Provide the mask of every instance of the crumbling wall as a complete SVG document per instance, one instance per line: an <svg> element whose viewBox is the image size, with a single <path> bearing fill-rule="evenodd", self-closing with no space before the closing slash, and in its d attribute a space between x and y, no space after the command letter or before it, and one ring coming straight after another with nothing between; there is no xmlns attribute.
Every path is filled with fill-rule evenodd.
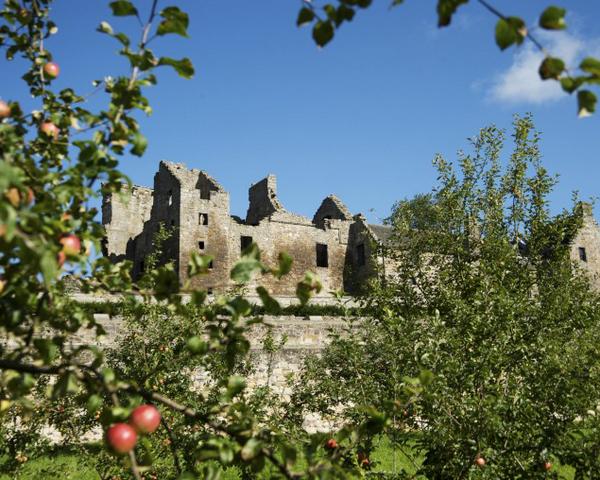
<svg viewBox="0 0 600 480"><path fill-rule="evenodd" d="M583 224L571 246L571 258L574 262L588 273L595 288L600 289L600 227L593 216L592 204L582 203Z"/></svg>
<svg viewBox="0 0 600 480"><path fill-rule="evenodd" d="M246 223L252 225L257 225L263 219L275 212L281 212L285 210L277 199L276 186L276 179L274 175L270 175L250 187L249 192L249 206L246 218Z"/></svg>
<svg viewBox="0 0 600 480"><path fill-rule="evenodd" d="M103 254L114 262L118 262L127 259L133 260L134 239L143 231L144 223L150 219L153 202L153 190L146 187L123 185L121 192L108 194L103 198L102 209L102 222L105 227L105 238L103 244Z"/></svg>

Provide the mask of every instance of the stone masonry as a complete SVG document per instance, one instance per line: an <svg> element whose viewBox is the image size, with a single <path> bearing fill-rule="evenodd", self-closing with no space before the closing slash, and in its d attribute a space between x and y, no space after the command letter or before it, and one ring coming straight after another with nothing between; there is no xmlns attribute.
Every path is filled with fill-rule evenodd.
<svg viewBox="0 0 600 480"><path fill-rule="evenodd" d="M114 261L129 260L133 261L133 277L138 278L145 269L144 261L153 248L153 238L161 223L172 230L172 236L165 242L162 263L173 262L181 283L187 281L187 266L192 252L211 255L213 260L208 274L193 278L191 286L204 288L213 293L225 291L234 286L228 274L244 248L254 241L260 249L262 260L269 266L276 266L279 253L286 252L293 257L292 271L280 281L268 275L259 281L276 296L294 295L297 282L309 271L316 273L324 284L321 295L326 296L333 291L357 292L367 279L374 273L380 244L389 237L390 227L368 224L362 215L352 215L341 201L332 194L324 199L312 219L288 212L277 198L276 179L272 174L251 186L249 192L249 205L245 220L230 214L229 195L218 182L202 171L188 168L181 164L161 162L154 179L154 189L139 186L125 187L121 193L107 196L103 199L102 218L106 231L104 254Z"/></svg>

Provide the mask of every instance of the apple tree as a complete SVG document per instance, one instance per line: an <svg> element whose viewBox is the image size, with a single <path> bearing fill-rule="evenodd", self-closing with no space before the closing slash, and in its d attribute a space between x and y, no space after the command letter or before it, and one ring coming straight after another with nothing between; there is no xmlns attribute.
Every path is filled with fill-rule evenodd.
<svg viewBox="0 0 600 480"><path fill-rule="evenodd" d="M394 229L394 238L388 247L386 264L394 263L394 273L375 283L362 300L371 316L363 323L349 324L349 335L336 337L321 358L310 358L297 384L293 402L304 412L335 413L335 407L345 408L345 417L359 422L365 412L358 407L367 399L390 418L386 435L414 461L418 472L435 479L488 478L556 478L557 470L552 464L567 464L576 470L576 478L593 478L600 467L598 417L600 386L600 297L587 278L570 259L570 246L582 222L582 204L576 201L571 209L552 217L548 210L548 196L556 180L548 174L540 162L539 137L529 116L514 120L514 148L504 168L501 161L505 135L495 127L484 128L472 141L472 154L460 153L457 167L438 155L435 160L439 181L432 193L397 203L389 220ZM399 385L410 384L423 368L432 373L419 401L394 411Z"/></svg>
<svg viewBox="0 0 600 480"><path fill-rule="evenodd" d="M93 426L102 430L111 453L104 473L119 476L128 470L134 478L157 478L152 454L159 453L161 462L170 462L160 473L162 478L217 478L222 466L235 465L250 471L268 470L273 478L347 478L361 473L354 451L361 438L385 424L387 416L374 412L372 421L338 431L339 449L326 450L323 435L293 437L277 425L261 421L239 368L250 347L244 332L251 324L261 322L242 295L224 296L209 304L205 292L180 285L173 266L153 264L142 282L132 283L128 262L114 265L93 253L100 251L104 232L96 211L87 200L109 193L117 194L128 180L118 169L119 161L126 154L142 156L149 142L139 128L138 116L152 113L145 91L158 83L157 74L162 67L174 69L182 78L191 78L195 71L189 59L164 57L153 48L165 34L187 37L188 15L177 6L119 0L108 3L113 16L127 17L140 25L137 41L103 21L97 31L120 46L119 56L130 66L129 75L107 75L95 84L95 91L83 94L72 88L53 89L54 78L68 75L47 47L47 39L59 31L51 15L52 0L5 0L0 11L0 46L7 61L20 57L26 66L22 79L35 107L27 112L16 98L0 101L0 386L0 409L3 447L19 444L19 429L31 422L38 435L45 425L58 425L65 438L74 442ZM124 297L122 313L128 321L124 348L107 354L94 342L81 345L74 338L83 328L100 335L106 332L91 310L65 293L65 277L76 278L84 292L119 293ZM254 244L230 273L240 286L256 274L282 276L290 270L290 258L281 254L279 266L264 265ZM207 393L191 388L188 369L199 365L214 369L213 388ZM297 287L303 303L321 285L309 274ZM187 267L191 277L204 274L211 258L195 255ZM263 287L258 292L268 311L279 306ZM93 111L88 100L91 93L103 96L106 106ZM26 461L25 455L15 451L17 461ZM143 356L145 346L151 351L148 357Z"/></svg>

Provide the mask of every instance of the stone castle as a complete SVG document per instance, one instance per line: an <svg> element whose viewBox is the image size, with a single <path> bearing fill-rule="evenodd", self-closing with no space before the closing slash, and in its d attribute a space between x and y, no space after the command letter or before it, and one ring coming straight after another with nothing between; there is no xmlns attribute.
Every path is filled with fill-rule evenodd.
<svg viewBox="0 0 600 480"><path fill-rule="evenodd" d="M294 296L297 283L308 270L315 272L323 283L322 295L328 296L333 291L355 292L375 270L375 262L381 261L379 248L391 235L391 227L368 224L364 216L351 214L345 205L334 195L326 197L311 219L287 211L277 198L276 178L271 174L249 188L249 205L245 220L230 214L229 195L219 183L202 170L187 169L184 165L162 161L154 178L154 188L134 186L120 194L109 195L103 199L102 220L106 230L104 253L115 262L126 259L133 261L133 275L136 279L145 269L144 261L153 248L153 238L161 223L171 228L173 233L163 246L164 261L173 261L181 283L187 280L187 266L192 252L211 255L213 259L208 274L193 278L191 286L204 288L213 293L222 292L233 286L229 273L244 249L254 241L260 249L262 261L270 266L277 266L279 252L287 252L293 259L292 271L281 280L265 277L260 282L276 296Z"/></svg>
<svg viewBox="0 0 600 480"><path fill-rule="evenodd" d="M209 274L193 277L191 287L207 289L209 293L221 293L234 286L230 278L230 271L244 249L254 241L260 249L262 261L275 268L280 251L288 253L294 260L291 273L279 281L269 276L261 279L261 284L270 289L273 296L294 296L297 282L303 278L306 271L314 271L323 282L322 296L329 296L334 290L355 293L381 266L385 267L384 246L391 235L391 227L368 224L363 214L352 215L344 204L333 194L325 198L311 220L287 211L277 198L276 179L271 174L249 188L249 205L245 220L230 214L229 195L220 184L204 171L186 168L183 164L161 162L154 179L154 188L135 186L126 189L120 194L105 196L102 207L102 220L106 230L104 254L114 262L127 259L133 261L133 275L136 279L144 272L144 260L153 251L153 239L161 223L173 231L163 246L163 262L172 261L181 283L187 281L187 266L192 252L212 255ZM600 288L600 228L593 217L591 205L583 204L583 225L571 247L571 258L589 272L596 287Z"/></svg>

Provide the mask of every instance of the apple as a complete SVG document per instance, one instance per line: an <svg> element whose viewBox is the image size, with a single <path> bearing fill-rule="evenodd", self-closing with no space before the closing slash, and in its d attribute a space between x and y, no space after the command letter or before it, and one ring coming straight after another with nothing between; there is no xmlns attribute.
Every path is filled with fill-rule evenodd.
<svg viewBox="0 0 600 480"><path fill-rule="evenodd" d="M544 471L550 471L552 468L553 464L551 462L547 461L543 464Z"/></svg>
<svg viewBox="0 0 600 480"><path fill-rule="evenodd" d="M338 444L336 440L332 438L327 440L326 445L325 445L327 449L331 449L332 450L337 448L338 446Z"/></svg>
<svg viewBox="0 0 600 480"><path fill-rule="evenodd" d="M367 456L364 452L360 451L357 455L359 464L364 467L368 466L370 463L370 461Z"/></svg>
<svg viewBox="0 0 600 480"><path fill-rule="evenodd" d="M4 101L0 100L0 119L6 118L10 116L11 114L11 109L9 105Z"/></svg>
<svg viewBox="0 0 600 480"><path fill-rule="evenodd" d="M112 450L118 454L126 454L134 448L137 441L137 433L130 425L123 423L118 423L111 426L106 433L106 442Z"/></svg>
<svg viewBox="0 0 600 480"><path fill-rule="evenodd" d="M80 251L81 247L81 243L79 239L75 234L69 234L62 237L59 242L63 245L62 251L68 256L77 255Z"/></svg>
<svg viewBox="0 0 600 480"><path fill-rule="evenodd" d="M138 433L145 434L153 433L160 426L161 420L161 415L158 409L154 405L146 404L135 408L131 414L129 422Z"/></svg>
<svg viewBox="0 0 600 480"><path fill-rule="evenodd" d="M27 190L27 204L30 205L35 201L35 195L32 189L28 187Z"/></svg>
<svg viewBox="0 0 600 480"><path fill-rule="evenodd" d="M5 196L9 202L14 208L18 208L20 204L21 200L21 196L19 191L16 187L12 187L8 189L8 190L5 194Z"/></svg>
<svg viewBox="0 0 600 480"><path fill-rule="evenodd" d="M478 456L475 461L475 463L478 467L482 468L486 465L486 461L483 457L479 456Z"/></svg>
<svg viewBox="0 0 600 480"><path fill-rule="evenodd" d="M60 70L59 66L55 63L51 62L49 62L44 65L43 70L47 77L51 79L58 77Z"/></svg>
<svg viewBox="0 0 600 480"><path fill-rule="evenodd" d="M53 123L49 121L46 121L40 125L40 131L45 135L52 138L57 139L60 131L58 127Z"/></svg>

